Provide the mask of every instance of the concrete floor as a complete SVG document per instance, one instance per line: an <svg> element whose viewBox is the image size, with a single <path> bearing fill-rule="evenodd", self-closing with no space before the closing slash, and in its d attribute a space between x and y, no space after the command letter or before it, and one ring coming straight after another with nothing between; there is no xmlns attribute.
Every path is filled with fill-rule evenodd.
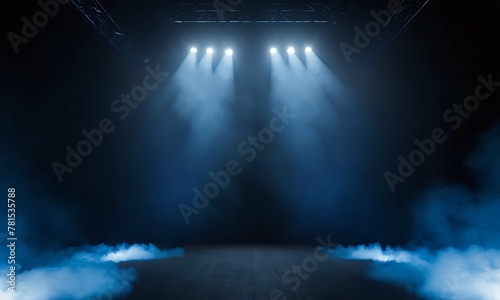
<svg viewBox="0 0 500 300"><path fill-rule="evenodd" d="M206 247L186 249L186 255L182 257L148 261L136 261L123 263L120 265L134 267L138 271L139 281L135 283L133 291L124 299L137 300L162 299L182 300L186 299L201 300L233 299L244 300L292 300L329 300L368 299L411 300L420 298L405 292L404 288L368 279L363 272L368 264L364 261L350 261L329 258L321 262L314 258L314 247L233 246L228 247ZM306 262L306 270L302 269L302 278L292 273L292 265L302 265ZM285 284L282 279L287 270L291 271L287 278L298 287L294 292L289 284ZM318 262L316 269L313 260Z"/></svg>

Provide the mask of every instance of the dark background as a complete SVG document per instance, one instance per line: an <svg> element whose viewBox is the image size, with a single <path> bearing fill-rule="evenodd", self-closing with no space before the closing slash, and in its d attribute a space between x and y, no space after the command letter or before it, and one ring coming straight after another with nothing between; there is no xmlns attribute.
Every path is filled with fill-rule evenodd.
<svg viewBox="0 0 500 300"><path fill-rule="evenodd" d="M170 79L154 92L93 151L63 182L59 183L51 167L52 161L64 162L66 144L74 147L82 138L81 129L95 128L101 118L111 115L109 108L111 102L140 82L145 73L143 69L134 69L68 5L15 55L5 34L20 31L22 16L30 16L39 9L34 1L3 1L2 17L0 141L2 188L14 185L18 191L18 211L21 235L31 249L52 249L89 243L151 242L164 246L180 246L221 243L260 243L311 244L319 236L331 234L336 243L351 244L379 241L383 244L404 244L410 240L414 218L412 211L426 188L445 182L458 182L474 187L477 183L462 163L477 141L478 134L498 123L500 105L498 91L455 132L447 131L450 137L404 184L399 184L395 193L391 193L383 177L385 170L396 172L399 154L406 156L415 148L412 140L427 138L435 127L445 127L442 117L444 111L474 92L478 76L493 73L493 78L499 80L498 3L494 1L436 1L383 52L356 65L346 63L338 46L341 41L352 43L354 25L363 26L370 18L369 11L383 9L387 1L352 1L349 12L335 24L184 24L168 25L158 12L166 6L157 1L101 1L103 5L151 63L173 73L185 57L191 45L234 45L236 99L230 110L231 126L222 131L209 143L200 148L187 147L189 122L179 117L172 109L175 96L169 89ZM267 125L267 115L272 108L268 102L269 82L269 43L283 45L289 42L310 43L317 54L347 89L354 91L355 95L347 109L339 112L340 126L321 132L321 141L328 154L320 162L308 159L309 153L304 153L299 164L278 138L250 164L244 166L244 171L187 226L177 208L179 202L191 203L192 189L209 181L208 172L221 170L228 160L238 157L237 144Z"/></svg>

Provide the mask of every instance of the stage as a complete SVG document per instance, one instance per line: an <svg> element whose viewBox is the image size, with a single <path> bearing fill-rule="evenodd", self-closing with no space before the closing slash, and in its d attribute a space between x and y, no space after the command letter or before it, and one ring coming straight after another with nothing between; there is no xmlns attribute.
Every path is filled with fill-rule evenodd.
<svg viewBox="0 0 500 300"><path fill-rule="evenodd" d="M215 246L213 247L187 248L185 256L160 260L140 261L133 261L119 264L123 266L134 267L138 273L139 281L135 283L133 291L125 299L135 300L152 299L173 299L177 300L190 299L202 300L231 299L245 300L250 299L274 300L295 299L308 300L337 299L341 300L356 299L421 299L407 293L404 288L369 279L363 273L369 263L365 261L352 261L329 258L319 262L316 257L325 257L323 252L320 256L315 256L315 247L233 246ZM301 266L301 269L294 273L294 266ZM288 284L284 284L283 277L288 280ZM298 287L294 292L290 287Z"/></svg>

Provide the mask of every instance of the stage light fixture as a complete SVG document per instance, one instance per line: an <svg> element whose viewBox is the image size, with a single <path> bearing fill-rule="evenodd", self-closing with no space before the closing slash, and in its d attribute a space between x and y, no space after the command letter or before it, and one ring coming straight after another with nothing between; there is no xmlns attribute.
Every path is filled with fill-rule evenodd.
<svg viewBox="0 0 500 300"><path fill-rule="evenodd" d="M225 52L226 55L232 55L233 54L233 50L231 49L227 49Z"/></svg>
<svg viewBox="0 0 500 300"><path fill-rule="evenodd" d="M193 46L190 50L191 53L197 53L197 49L194 47Z"/></svg>
<svg viewBox="0 0 500 300"><path fill-rule="evenodd" d="M273 48L270 49L270 53L273 54L277 53L277 49L273 47Z"/></svg>
<svg viewBox="0 0 500 300"><path fill-rule="evenodd" d="M295 49L293 47L289 47L287 50L287 53L290 54L294 54L295 53Z"/></svg>
<svg viewBox="0 0 500 300"><path fill-rule="evenodd" d="M207 48L206 53L209 54L213 54L214 50L211 48Z"/></svg>
<svg viewBox="0 0 500 300"><path fill-rule="evenodd" d="M310 47L306 47L305 50L306 53L308 53L312 52L312 48Z"/></svg>

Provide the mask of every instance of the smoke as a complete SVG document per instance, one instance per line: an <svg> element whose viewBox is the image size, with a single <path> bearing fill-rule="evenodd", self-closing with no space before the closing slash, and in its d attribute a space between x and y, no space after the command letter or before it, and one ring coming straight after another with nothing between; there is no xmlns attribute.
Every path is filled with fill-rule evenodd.
<svg viewBox="0 0 500 300"><path fill-rule="evenodd" d="M335 249L329 250L330 254L338 258L362 260L372 260L373 263L368 271L369 276L375 279L389 282L405 286L408 290L428 299L483 299L487 300L494 299L500 299L500 251L496 249L487 249L477 246L472 246L467 249L448 248L432 252L427 249L422 248L412 251L387 247L384 251L379 244L372 244L367 246L361 245L354 247L339 247Z"/></svg>
<svg viewBox="0 0 500 300"><path fill-rule="evenodd" d="M125 243L113 247L102 244L97 246L92 247L90 251L82 251L75 255L78 259L93 261L98 261L105 262L110 261L115 263L132 260L145 260L166 258L184 255L184 250L180 248L176 248L169 250L161 250L152 244L147 245L145 244L137 244L129 245Z"/></svg>
<svg viewBox="0 0 500 300"><path fill-rule="evenodd" d="M413 245L408 245L408 249L387 247L384 249L378 244L341 247L329 250L331 255L339 258L374 261L368 271L369 277L401 285L420 296L429 299L446 299L483 300L500 299L500 223L498 219L500 212L499 194L500 190L500 160L497 155L500 151L500 125L481 136L477 150L466 160L466 167L476 175L477 182L472 187L455 184L431 189L425 192L421 203L416 210L416 227Z"/></svg>
<svg viewBox="0 0 500 300"><path fill-rule="evenodd" d="M161 250L151 244L124 244L113 246L102 244L95 246L84 246L80 248L69 248L53 254L46 266L33 268L22 272L16 276L16 292L7 291L11 284L4 280L0 280L0 299L11 300L33 300L84 299L90 299L94 300L105 299L111 299L128 294L132 289L132 284L138 280L136 272L133 268L121 268L116 264L121 261L159 259L184 255L184 249L176 248L169 250ZM11 266L5 266L1 268L1 274L8 274ZM22 268L17 264L16 273Z"/></svg>
<svg viewBox="0 0 500 300"><path fill-rule="evenodd" d="M230 99L234 96L233 64L231 56L225 56L219 61L215 70L212 70L212 55L205 55L198 63L196 60L196 54L190 53L175 73L173 82L174 88L180 91L176 94L174 108L180 118L189 123L190 135L190 142L193 147L206 146L211 143L216 136L227 127L230 115L228 112Z"/></svg>
<svg viewBox="0 0 500 300"><path fill-rule="evenodd" d="M366 246L363 245L344 247L341 246L334 249L329 250L331 254L335 255L337 257L347 259L371 260L375 261L386 262L409 263L418 264L426 263L420 259L420 258L410 251L407 251L400 248L392 248L388 246L384 251L381 247L380 244L377 243Z"/></svg>
<svg viewBox="0 0 500 300"><path fill-rule="evenodd" d="M271 83L270 102L277 107L287 107L288 112L297 116L290 124L290 129L281 133L276 146L282 154L266 162L274 174L273 179L280 192L287 201L287 205L295 212L293 229L289 233L295 238L309 238L305 232L318 232L339 219L335 212L342 210L339 206L340 200L351 194L358 174L353 176L344 170L357 169L355 161L347 158L354 156L362 159L366 155L354 155L356 150L361 148L352 136L359 136L352 127L352 119L344 120L344 116L356 114L350 110L354 107L354 93L341 83L314 52L303 55L272 54L271 59ZM357 120L362 119L358 110ZM316 222L309 222L312 218ZM286 162L282 161L285 156Z"/></svg>

